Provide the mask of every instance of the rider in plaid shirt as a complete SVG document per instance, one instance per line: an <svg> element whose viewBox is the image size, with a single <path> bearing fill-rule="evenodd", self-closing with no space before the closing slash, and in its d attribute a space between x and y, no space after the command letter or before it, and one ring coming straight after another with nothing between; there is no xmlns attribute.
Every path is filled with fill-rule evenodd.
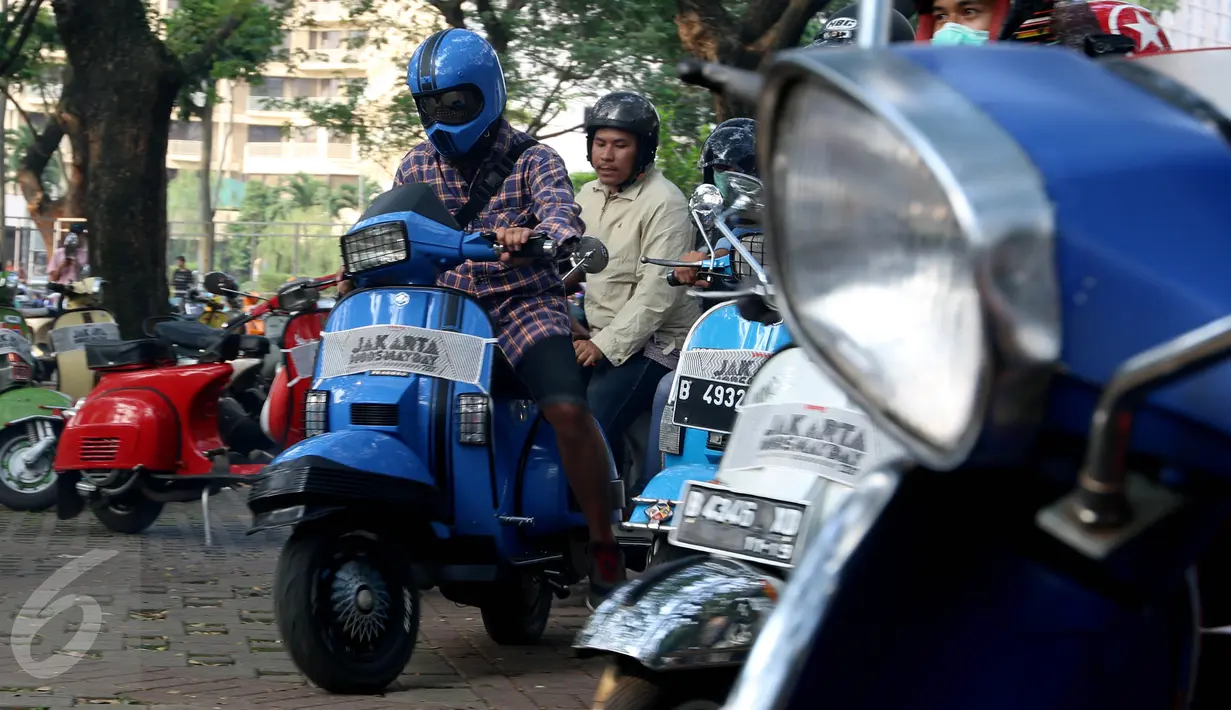
<svg viewBox="0 0 1231 710"><path fill-rule="evenodd" d="M463 290L478 298L500 326L499 340L504 353L515 367L530 346L552 336L571 336L571 320L561 278L553 264L533 261L515 268L494 262L468 262L438 278L438 285ZM538 145L529 148L517 162L515 168L469 229L487 231L518 227L549 234L558 241L584 233L570 179L561 157L550 147ZM469 196L469 186L475 174L473 164L468 175L449 161L428 141L413 148L403 159L395 175L394 186L410 183L429 183L451 213L457 213ZM528 134L516 130L501 116L493 126L494 140L478 168L484 170L508 151L511 145L529 138Z"/></svg>
<svg viewBox="0 0 1231 710"><path fill-rule="evenodd" d="M513 257L506 252L499 263L466 263L438 278L439 285L467 292L479 300L497 322L500 345L555 432L565 475L588 521L590 536L589 604L592 608L624 578L624 561L612 534L612 512L624 503L611 500L608 450L587 405L586 390L572 343L571 318L562 281L554 265ZM501 67L494 49L475 32L449 28L429 36L416 50L409 63L408 82L429 140L409 151L396 172L395 185L426 182L454 216L470 200L473 187L507 152L530 137L513 129L503 116L507 96ZM532 145L521 154L508 177L473 221L463 229L495 231L498 242L515 251L538 231L560 240L584 234L568 173L560 156L548 146Z"/></svg>

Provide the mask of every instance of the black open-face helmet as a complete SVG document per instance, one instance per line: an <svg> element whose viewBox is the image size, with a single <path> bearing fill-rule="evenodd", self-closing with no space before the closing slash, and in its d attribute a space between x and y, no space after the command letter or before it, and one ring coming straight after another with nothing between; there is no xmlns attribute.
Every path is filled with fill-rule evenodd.
<svg viewBox="0 0 1231 710"><path fill-rule="evenodd" d="M734 171L754 177L758 177L756 154L755 121L749 118L735 118L724 122L715 128L703 145L699 161L699 166L703 174L703 182L714 185L714 166L726 166Z"/></svg>
<svg viewBox="0 0 1231 710"><path fill-rule="evenodd" d="M596 102L586 120L586 144L587 158L593 165L592 152L595 133L602 128L611 128L629 132L637 138L637 161L629 183L641 176L654 162L659 141L660 121L655 107L649 100L633 92L619 91L605 95Z"/></svg>
<svg viewBox="0 0 1231 710"><path fill-rule="evenodd" d="M813 39L809 47L839 47L854 44L858 33L858 17L859 7L857 3L835 13ZM898 10L894 10L890 22L890 42L911 42L915 40L915 30L905 15Z"/></svg>

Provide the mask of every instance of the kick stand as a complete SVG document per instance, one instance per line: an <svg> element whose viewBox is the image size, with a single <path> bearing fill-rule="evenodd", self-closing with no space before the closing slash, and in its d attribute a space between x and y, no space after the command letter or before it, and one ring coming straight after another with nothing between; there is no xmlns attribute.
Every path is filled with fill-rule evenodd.
<svg viewBox="0 0 1231 710"><path fill-rule="evenodd" d="M203 487L201 498L201 503L204 520L205 542L206 547L212 546L212 535L209 508L210 486Z"/></svg>

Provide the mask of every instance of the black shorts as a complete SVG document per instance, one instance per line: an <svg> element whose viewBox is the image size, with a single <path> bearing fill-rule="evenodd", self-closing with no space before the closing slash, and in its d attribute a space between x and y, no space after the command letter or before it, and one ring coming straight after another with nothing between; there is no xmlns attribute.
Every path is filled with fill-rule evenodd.
<svg viewBox="0 0 1231 710"><path fill-rule="evenodd" d="M538 406L542 408L555 404L567 403L587 407L586 389L570 336L551 336L532 345L522 356L515 371Z"/></svg>

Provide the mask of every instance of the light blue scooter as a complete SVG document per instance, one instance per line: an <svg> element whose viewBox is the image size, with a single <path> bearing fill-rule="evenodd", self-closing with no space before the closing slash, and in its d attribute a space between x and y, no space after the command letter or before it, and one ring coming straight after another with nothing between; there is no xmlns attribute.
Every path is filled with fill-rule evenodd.
<svg viewBox="0 0 1231 710"><path fill-rule="evenodd" d="M639 548L647 551L644 559L630 554L629 566L639 570L670 558L673 553L665 544L684 485L691 481L708 481L713 478L736 419L736 411L754 374L770 356L792 342L786 327L775 314L755 320L743 317L739 301L730 300L711 307L697 320L682 346L679 367L661 384L655 404L646 460L639 482L630 490L633 509L628 519L621 523L618 537L627 554ZM708 184L699 186L690 200L690 209L712 255L715 251L706 234L713 228L739 247L732 253L695 263L647 259L647 263L669 266L699 266L716 287L694 295L711 298L731 298L741 279L762 274L759 231L737 237L728 223L738 213L754 210L759 201L760 181L741 175L730 183L738 194L729 210L717 188Z"/></svg>

